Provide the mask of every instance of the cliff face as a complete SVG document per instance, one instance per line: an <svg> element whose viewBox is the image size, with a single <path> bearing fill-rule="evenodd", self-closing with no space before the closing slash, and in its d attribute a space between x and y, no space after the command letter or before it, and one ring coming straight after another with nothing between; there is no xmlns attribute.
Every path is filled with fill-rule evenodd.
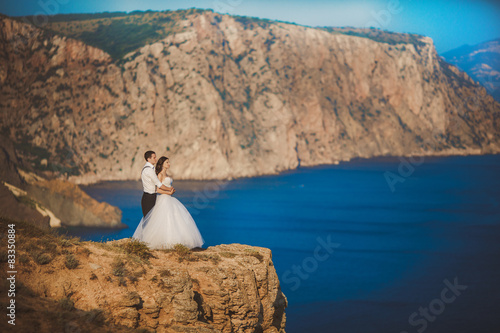
<svg viewBox="0 0 500 333"><path fill-rule="evenodd" d="M413 42L389 42L331 31L277 22L261 22L206 11L188 15L176 23L177 30L164 38L130 53L117 62L104 52L78 41L56 35L7 18L0 19L0 78L2 85L0 104L2 126L37 167L49 173L69 173L73 182L85 183L107 180L137 179L143 162L142 154L149 149L170 157L174 176L178 178L205 179L251 176L274 173L287 169L380 155L417 155L494 153L500 150L500 106L487 92L464 73L440 59L430 38L412 35Z"/></svg>
<svg viewBox="0 0 500 333"><path fill-rule="evenodd" d="M55 238L49 234L31 231L21 224L17 224L18 246L17 285L21 286L16 299L18 306L18 328L38 328L37 332L67 331L69 326L73 332L95 331L110 332L126 332L141 328L160 332L257 332L270 333L285 332L285 309L288 303L281 290L269 249L237 244L221 245L198 251L190 251L180 248L175 251L147 251L126 239L106 243L80 242L74 239ZM47 303L56 305L42 310L38 308ZM6 264L2 262L2 269L6 269ZM29 317L22 314L32 312Z"/></svg>

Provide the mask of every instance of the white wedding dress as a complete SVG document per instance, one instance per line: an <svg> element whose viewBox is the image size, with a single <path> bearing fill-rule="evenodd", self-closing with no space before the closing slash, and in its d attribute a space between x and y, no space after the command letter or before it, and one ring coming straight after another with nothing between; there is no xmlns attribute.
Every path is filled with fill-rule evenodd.
<svg viewBox="0 0 500 333"><path fill-rule="evenodd" d="M142 219L132 237L148 244L151 249L168 249L177 244L181 244L189 248L201 247L204 241L192 217L184 205L176 198L166 194L161 194L157 196L155 205L151 211ZM172 178L166 177L162 182L166 187L171 187L172 182Z"/></svg>

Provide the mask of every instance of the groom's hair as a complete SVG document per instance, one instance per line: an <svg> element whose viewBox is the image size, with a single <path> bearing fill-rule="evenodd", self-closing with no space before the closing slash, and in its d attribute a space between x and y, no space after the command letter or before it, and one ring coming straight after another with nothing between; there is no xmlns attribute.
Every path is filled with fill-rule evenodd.
<svg viewBox="0 0 500 333"><path fill-rule="evenodd" d="M145 152L144 157L146 161L154 154L155 154L155 152L150 150L150 151Z"/></svg>

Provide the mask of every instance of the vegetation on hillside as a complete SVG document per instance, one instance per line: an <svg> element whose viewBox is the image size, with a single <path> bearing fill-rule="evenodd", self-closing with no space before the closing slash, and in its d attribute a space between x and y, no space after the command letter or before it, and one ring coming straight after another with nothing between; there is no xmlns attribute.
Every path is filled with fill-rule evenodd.
<svg viewBox="0 0 500 333"><path fill-rule="evenodd" d="M272 23L277 22L272 20L254 17L242 16L234 16L236 22L241 23L245 29L253 30L254 27L258 26L262 28L263 29L267 29Z"/></svg>
<svg viewBox="0 0 500 333"><path fill-rule="evenodd" d="M171 34L184 31L185 27L181 22L189 16L213 10L191 8L186 10L168 11L136 11L128 13L124 12L109 12L90 14L61 14L48 17L48 22L44 27L51 32L80 40L87 44L104 50L117 60L122 58L127 54L145 45L156 42ZM317 27L328 32L368 38L378 42L392 44L413 44L417 50L424 45L419 35L396 33L373 28L367 29L344 27ZM273 24L278 23L295 24L290 22L285 22L253 17L241 16L233 16L237 22L241 24L246 29L252 30L257 27L267 29ZM36 22L34 17L28 16L20 19ZM220 22L220 15L214 18Z"/></svg>
<svg viewBox="0 0 500 333"><path fill-rule="evenodd" d="M83 21L95 19L100 19L120 17L127 16L127 12L103 12L101 13L86 13L64 14L60 14L48 16L47 15L48 23L64 22L79 21ZM33 16L25 16L26 19L31 22L36 22L36 18Z"/></svg>
<svg viewBox="0 0 500 333"><path fill-rule="evenodd" d="M407 34L392 32L384 30L373 28L364 28L342 27L322 27L322 29L331 33L335 33L354 36L371 39L377 42L391 44L389 45L404 44L413 44L417 50L426 44L419 39L423 36L415 34Z"/></svg>
<svg viewBox="0 0 500 333"><path fill-rule="evenodd" d="M48 17L48 21L44 28L57 34L80 40L87 44L101 49L107 52L115 59L121 59L124 55L141 47L158 41L173 33L182 32L185 28L179 23L190 15L199 14L207 10L191 8L186 10L170 11L136 11L128 13L122 12L87 14L61 14ZM33 17L24 17L30 22L35 22Z"/></svg>

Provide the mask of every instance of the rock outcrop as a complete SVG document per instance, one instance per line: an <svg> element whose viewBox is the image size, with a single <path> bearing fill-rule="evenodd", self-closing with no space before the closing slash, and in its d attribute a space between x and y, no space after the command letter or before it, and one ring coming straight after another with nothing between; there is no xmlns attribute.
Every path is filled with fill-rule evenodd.
<svg viewBox="0 0 500 333"><path fill-rule="evenodd" d="M269 249L237 244L221 245L190 251L179 246L174 250L156 250L150 252L139 244L126 239L105 243L83 242L74 239L58 238L39 231L35 232L23 224L16 224L17 247L17 285L22 285L16 300L19 307L16 328L40 327L37 332L62 331L70 327L75 332L125 332L140 329L158 332L255 332L270 333L285 332L285 310L288 302L281 290ZM50 301L57 306L40 311L39 307ZM2 293L2 305L7 294ZM2 263L2 269L6 270L6 264ZM1 229L7 229L4 223Z"/></svg>
<svg viewBox="0 0 500 333"><path fill-rule="evenodd" d="M0 180L7 182L15 186L21 186L24 182L18 171L18 165L22 163L17 156L13 143L7 137L0 135Z"/></svg>
<svg viewBox="0 0 500 333"><path fill-rule="evenodd" d="M26 177L29 183L26 187L29 197L48 208L61 220L62 224L69 226L101 227L110 228L122 228L127 226L121 223L122 213L119 208L103 202L99 202L92 198L76 185L67 181L59 180L55 179L51 180L47 180L31 175Z"/></svg>
<svg viewBox="0 0 500 333"><path fill-rule="evenodd" d="M445 62L439 57L430 38L424 36L365 31L347 32L217 14L210 11L196 11L169 22L174 28L165 38L146 45L116 60L103 51L79 41L8 18L0 18L0 122L7 135L20 144L20 150L35 167L49 174L63 174L76 183L89 183L105 180L137 179L144 161L143 152L149 149L170 157L175 178L204 179L242 177L276 173L301 166L335 163L353 158L383 155L429 155L498 153L500 149L500 104L466 74ZM154 15L160 18L163 13L146 13L143 20Z"/></svg>
<svg viewBox="0 0 500 333"><path fill-rule="evenodd" d="M115 228L127 227L121 223L122 213L120 209L104 202L99 202L92 198L76 185L67 181L54 179L49 180L28 171L24 171L20 166L27 166L18 157L13 144L8 138L0 137L0 158L0 217L30 222L35 225L42 228L50 227L58 227L62 225L71 226L81 226Z"/></svg>
<svg viewBox="0 0 500 333"><path fill-rule="evenodd" d="M0 184L0 218L26 221L42 229L46 229L50 228L50 218L47 216L43 216L36 208L36 204L26 196L16 197L5 184Z"/></svg>
<svg viewBox="0 0 500 333"><path fill-rule="evenodd" d="M30 223L42 229L47 229L51 226L49 217L43 215L37 210L36 205L27 195L27 193L19 188L26 186L26 182L19 172L18 167L24 163L17 156L13 143L7 137L0 135L0 217L9 219L22 220ZM19 189L15 196L12 190L14 189Z"/></svg>

